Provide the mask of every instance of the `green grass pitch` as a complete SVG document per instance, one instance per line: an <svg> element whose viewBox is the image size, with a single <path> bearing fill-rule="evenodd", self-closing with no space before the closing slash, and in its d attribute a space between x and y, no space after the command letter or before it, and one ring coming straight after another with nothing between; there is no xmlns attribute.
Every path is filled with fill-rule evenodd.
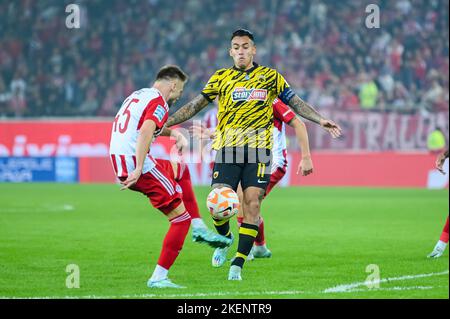
<svg viewBox="0 0 450 319"><path fill-rule="evenodd" d="M118 185L12 184L0 184L0 298L13 297L150 298L417 298L449 298L448 249L440 259L430 260L426 258L438 239L448 213L448 190L341 188L276 188L263 204L267 244L273 253L272 259L260 259L245 263L242 282L227 282L228 265L217 269L211 267L212 248L202 244L193 243L189 233L184 247L170 272L171 280L188 288L180 290L154 290L146 288L146 282L154 268L168 224L164 216L151 207L143 195L129 191L120 192ZM66 288L66 266L70 264L77 264L80 272L80 288ZM364 283L373 272L366 272L367 265L377 265L381 279L379 287L368 288ZM202 213L208 225L212 224L205 207L205 199L209 189L205 187L198 187L196 193ZM232 229L236 234L236 220L232 219ZM236 241L229 252L235 253Z"/></svg>

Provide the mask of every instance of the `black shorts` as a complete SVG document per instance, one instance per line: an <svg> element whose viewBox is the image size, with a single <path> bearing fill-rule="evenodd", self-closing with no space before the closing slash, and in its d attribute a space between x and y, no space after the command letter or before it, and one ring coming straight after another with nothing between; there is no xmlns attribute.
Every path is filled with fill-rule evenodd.
<svg viewBox="0 0 450 319"><path fill-rule="evenodd" d="M240 182L243 190L249 187L257 187L265 190L270 182L272 157L271 150L263 148L258 149L245 147L234 148L228 147L217 151L212 176L212 180L211 185L218 184L226 184L236 191Z"/></svg>

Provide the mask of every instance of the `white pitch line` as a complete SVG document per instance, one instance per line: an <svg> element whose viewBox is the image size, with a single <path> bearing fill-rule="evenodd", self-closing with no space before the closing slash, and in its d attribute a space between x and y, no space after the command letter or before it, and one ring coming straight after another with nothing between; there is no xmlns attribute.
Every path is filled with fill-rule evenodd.
<svg viewBox="0 0 450 319"><path fill-rule="evenodd" d="M383 291L396 291L415 290L429 290L431 289L443 287L444 286L436 286L438 287L430 286L412 286L408 287L397 287L383 288L363 289L354 289L346 291L343 293L363 292Z"/></svg>
<svg viewBox="0 0 450 319"><path fill-rule="evenodd" d="M357 288L366 285L365 281L356 283L341 285L326 289L318 292L293 290L291 291L266 291L244 292L216 292L175 294L142 294L128 295L106 296L91 295L79 296L52 296L30 297L14 297L0 296L0 299L112 299L116 298L120 299L132 298L130 299L143 298L179 298L183 297L187 298L202 297L217 297L233 295L238 296L255 295L253 296L264 295L289 295L306 294L329 293L367 292L374 291L378 291L423 290L428 290L438 287L426 286L398 287L382 288L376 288L372 290L360 289L355 289ZM372 281L371 284L382 283L393 281L400 281L449 274L448 270L442 272L425 274L411 275L382 279L378 281Z"/></svg>
<svg viewBox="0 0 450 319"><path fill-rule="evenodd" d="M449 274L449 270L447 270L442 272L425 274L409 275L398 277L386 278L378 280L374 280L369 283L373 285L381 283L385 283L393 281L398 281L409 280L434 276ZM366 282L357 282L355 283L345 284L325 289L322 293L337 293L346 292L353 289L366 285Z"/></svg>
<svg viewBox="0 0 450 319"><path fill-rule="evenodd" d="M50 206L50 205L38 207L25 206L21 206L8 208L4 208L0 209L0 213L42 213L55 212L68 211L72 211L76 208L72 205L68 204L61 204L63 205L58 205Z"/></svg>

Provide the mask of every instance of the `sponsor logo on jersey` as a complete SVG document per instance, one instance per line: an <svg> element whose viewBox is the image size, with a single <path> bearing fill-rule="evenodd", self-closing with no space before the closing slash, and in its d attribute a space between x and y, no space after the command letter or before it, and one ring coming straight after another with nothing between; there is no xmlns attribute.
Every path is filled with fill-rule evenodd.
<svg viewBox="0 0 450 319"><path fill-rule="evenodd" d="M249 89L241 87L238 87L233 90L232 94L232 98L233 102L244 101L258 100L259 101L265 101L267 97L267 90L265 89L255 89L253 88Z"/></svg>
<svg viewBox="0 0 450 319"><path fill-rule="evenodd" d="M160 105L158 105L153 114L159 121L160 122L162 121L165 115L166 111L164 107Z"/></svg>

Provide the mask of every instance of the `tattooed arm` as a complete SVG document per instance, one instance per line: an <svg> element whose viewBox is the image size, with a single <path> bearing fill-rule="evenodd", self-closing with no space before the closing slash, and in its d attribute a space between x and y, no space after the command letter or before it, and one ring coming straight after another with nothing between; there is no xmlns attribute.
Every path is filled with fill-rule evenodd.
<svg viewBox="0 0 450 319"><path fill-rule="evenodd" d="M296 113L302 117L307 119L317 124L320 124L320 120L324 119L314 108L299 97L295 95L289 100L289 105Z"/></svg>
<svg viewBox="0 0 450 319"><path fill-rule="evenodd" d="M331 134L333 138L338 138L341 134L341 128L337 124L330 120L326 119L321 115L310 105L295 94L289 101L289 105L294 111L296 113L300 116L309 120L321 126Z"/></svg>
<svg viewBox="0 0 450 319"><path fill-rule="evenodd" d="M201 94L200 94L188 103L182 107L171 116L169 118L166 124L169 127L183 122L191 118L209 104L209 101Z"/></svg>

